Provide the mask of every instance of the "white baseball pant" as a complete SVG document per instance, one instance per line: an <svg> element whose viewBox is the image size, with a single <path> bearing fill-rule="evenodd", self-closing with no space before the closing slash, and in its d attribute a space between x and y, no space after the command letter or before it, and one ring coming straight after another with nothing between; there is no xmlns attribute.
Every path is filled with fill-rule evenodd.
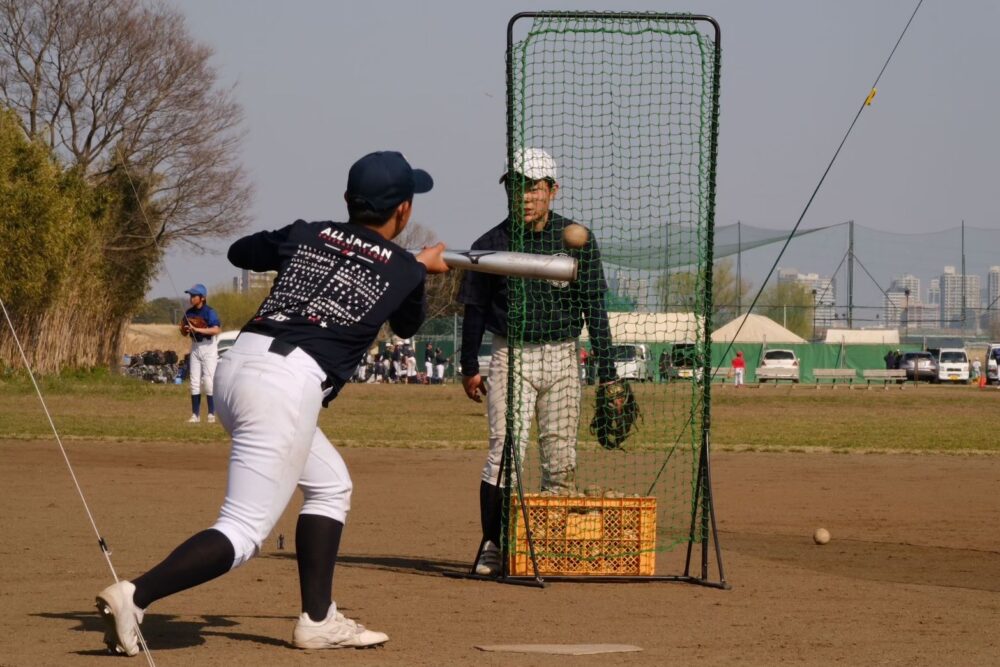
<svg viewBox="0 0 1000 667"><path fill-rule="evenodd" d="M343 459L316 425L322 407L324 372L308 354L297 348L285 357L267 350L273 338L243 332L220 362L216 379L218 387L218 417L232 438L226 495L215 527L231 541L235 550L234 569L258 553L262 544L280 517L297 487L303 492L304 500L300 513L326 516L344 524L350 505L352 482Z"/></svg>
<svg viewBox="0 0 1000 667"><path fill-rule="evenodd" d="M541 490L575 490L576 446L579 421L581 387L577 372L577 351L574 339L554 343L528 344L515 351L514 391L519 409L515 419L515 442L519 461L523 463L532 417L538 422L539 455L542 473ZM506 413L509 347L505 338L494 335L487 398L487 409L489 424L489 452L481 476L481 480L496 486L498 480L506 430Z"/></svg>
<svg viewBox="0 0 1000 667"><path fill-rule="evenodd" d="M189 361L189 373L191 394L196 395L204 393L209 396L213 395L213 381L219 357L218 353L217 338L214 336L202 341L193 341Z"/></svg>

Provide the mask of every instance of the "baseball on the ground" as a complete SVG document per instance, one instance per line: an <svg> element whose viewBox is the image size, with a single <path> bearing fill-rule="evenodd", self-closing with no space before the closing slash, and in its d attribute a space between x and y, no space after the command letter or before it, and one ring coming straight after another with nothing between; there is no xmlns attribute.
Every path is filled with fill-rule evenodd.
<svg viewBox="0 0 1000 667"><path fill-rule="evenodd" d="M585 246L589 237L589 233L587 229L581 225L575 223L571 223L564 228L563 233L563 242L566 247L576 249Z"/></svg>
<svg viewBox="0 0 1000 667"><path fill-rule="evenodd" d="M816 544L821 545L827 544L830 540L830 534L828 530L824 528L817 528L814 534L813 538Z"/></svg>

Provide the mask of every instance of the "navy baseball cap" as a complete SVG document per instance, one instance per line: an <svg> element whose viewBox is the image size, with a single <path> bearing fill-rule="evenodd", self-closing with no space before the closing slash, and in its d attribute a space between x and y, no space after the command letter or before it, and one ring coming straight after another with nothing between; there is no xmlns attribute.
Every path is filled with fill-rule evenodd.
<svg viewBox="0 0 1000 667"><path fill-rule="evenodd" d="M207 291L206 287L202 284L196 284L184 292L193 295L199 295L205 297L207 296Z"/></svg>
<svg viewBox="0 0 1000 667"><path fill-rule="evenodd" d="M394 151L381 151L368 154L357 161L350 169L345 196L350 203L360 202L377 211L392 209L402 202L410 199L414 194L429 192L433 186L433 180L427 171L413 168L401 153Z"/></svg>

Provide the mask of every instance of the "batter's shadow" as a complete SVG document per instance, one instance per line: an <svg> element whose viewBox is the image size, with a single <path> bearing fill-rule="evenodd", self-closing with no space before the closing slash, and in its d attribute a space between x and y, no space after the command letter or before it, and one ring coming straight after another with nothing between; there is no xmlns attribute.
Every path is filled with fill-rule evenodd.
<svg viewBox="0 0 1000 667"><path fill-rule="evenodd" d="M421 558L397 555L356 555L340 554L337 559L337 566L356 567L362 569L376 570L421 576L451 576L468 574L471 568L471 561L465 562L450 560ZM276 552L260 556L264 558L285 559L295 560L296 556L294 551L290 552Z"/></svg>
<svg viewBox="0 0 1000 667"><path fill-rule="evenodd" d="M272 637L240 632L223 630L226 628L235 628L241 624L227 616L205 615L201 617L202 621L178 620L177 616L165 614L146 614L141 626L143 636L152 650L186 649L203 645L207 637L216 636L236 641L247 641L252 643L285 648L292 646L289 641ZM66 620L77 623L70 630L94 634L94 642L99 648L76 651L76 655L107 655L108 651L102 646L105 626L103 621L96 611L76 611L59 613L39 613L31 615L40 618ZM290 623L295 619L288 617Z"/></svg>

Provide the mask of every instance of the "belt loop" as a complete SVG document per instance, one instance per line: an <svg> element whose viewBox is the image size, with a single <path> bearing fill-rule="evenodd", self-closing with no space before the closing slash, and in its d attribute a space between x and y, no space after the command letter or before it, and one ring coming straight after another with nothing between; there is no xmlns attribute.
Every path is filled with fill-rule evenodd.
<svg viewBox="0 0 1000 667"><path fill-rule="evenodd" d="M297 349L297 346L274 337L267 351L286 357Z"/></svg>

